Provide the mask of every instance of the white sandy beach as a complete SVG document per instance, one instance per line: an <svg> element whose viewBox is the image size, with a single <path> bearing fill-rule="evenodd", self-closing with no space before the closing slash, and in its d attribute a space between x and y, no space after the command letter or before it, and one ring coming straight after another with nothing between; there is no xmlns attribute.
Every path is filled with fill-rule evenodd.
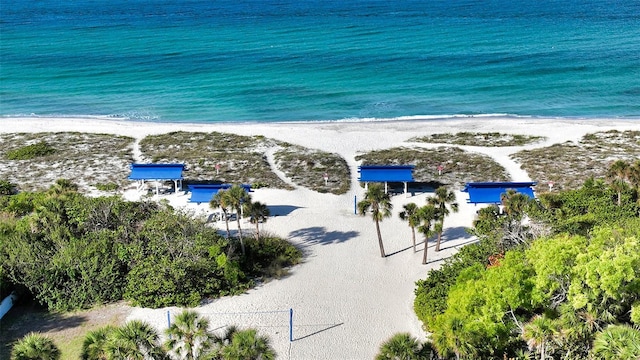
<svg viewBox="0 0 640 360"><path fill-rule="evenodd" d="M364 192L357 182L357 165L354 156L368 151L406 145L408 138L436 133L477 132L496 132L545 136L548 140L533 145L503 148L461 147L466 150L487 154L505 167L515 181L541 181L545 179L531 179L508 155L520 150L579 140L584 134L607 130L640 130L638 120L594 119L587 120L466 118L462 119L375 122L259 123L184 124L131 122L113 120L58 118L2 118L0 132L47 132L72 131L119 134L140 139L147 135L178 131L214 131L250 135L260 135L308 147L341 154L350 166L353 181L351 190L345 195L322 194L303 188L293 190L259 189L252 194L253 198L272 207L272 215L262 228L287 239L303 248L306 255L303 263L293 268L289 276L263 284L243 295L218 299L198 308L199 313L208 317L214 329L233 324L254 327L271 339L280 359L373 359L381 343L396 332L409 332L423 339L425 334L412 309L414 282L425 277L428 270L438 266L461 246L475 240L464 231L471 225L477 207L466 203L466 193L457 192L460 210L446 219L442 250L436 253L430 244L428 265L421 265L423 244L419 243L417 254L411 247L411 232L407 224L397 218L403 204L410 202L422 205L430 194L398 195L392 197L394 208L393 217L382 221L381 227L387 258L380 258L374 224L370 217L361 217L354 214L354 197L360 200ZM167 310L173 316L181 309L154 309L133 308L127 319L144 319L163 331L167 326ZM206 205L187 204L188 195L181 192L165 196L174 206L192 208L198 212L210 212ZM293 342L289 342L289 309L293 309ZM136 191L131 190L126 193L127 198L136 198ZM252 225L245 222L243 227L249 231ZM417 146L433 146L426 144L410 144Z"/></svg>

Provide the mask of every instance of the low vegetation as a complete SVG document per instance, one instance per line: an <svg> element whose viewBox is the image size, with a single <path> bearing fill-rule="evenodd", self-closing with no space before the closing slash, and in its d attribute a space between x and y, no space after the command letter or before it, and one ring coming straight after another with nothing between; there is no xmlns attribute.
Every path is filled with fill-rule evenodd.
<svg viewBox="0 0 640 360"><path fill-rule="evenodd" d="M222 183L245 183L250 184L259 183L268 187L290 189L291 187L280 179L272 170L266 156L266 150L277 145L276 141L260 136L244 136L227 133L213 132L209 133L197 132L173 132L165 134L148 136L139 142L144 162L178 162L186 164L186 171L184 175L187 181L214 181Z"/></svg>
<svg viewBox="0 0 640 360"><path fill-rule="evenodd" d="M536 136L515 134L508 134L496 132L484 133L460 132L454 134L450 133L438 133L425 136L411 138L409 141L413 142L436 143L471 146L494 147L520 146L537 143L546 139L540 136Z"/></svg>
<svg viewBox="0 0 640 360"><path fill-rule="evenodd" d="M45 141L41 141L36 143L24 146L7 152L5 157L9 160L28 160L52 154L56 152L54 148Z"/></svg>
<svg viewBox="0 0 640 360"><path fill-rule="evenodd" d="M297 145L287 144L282 144L282 148L274 153L274 157L276 165L290 180L297 184L322 193L344 194L349 190L351 182L350 177L350 170L345 160L340 155L306 148ZM328 177L325 183L325 175Z"/></svg>
<svg viewBox="0 0 640 360"><path fill-rule="evenodd" d="M438 185L446 184L461 188L466 182L489 181L509 181L509 175L503 167L488 156L481 154L465 151L457 147L442 146L432 149L400 147L374 151L356 156L356 160L362 161L362 165L415 165L414 178L417 182L434 183Z"/></svg>
<svg viewBox="0 0 640 360"><path fill-rule="evenodd" d="M588 179L580 189L541 194L538 202L514 193L508 193L503 196L502 212L496 205L481 209L471 231L480 241L466 246L438 269L430 271L427 278L417 282L414 307L426 330L431 333L429 344L440 359L548 358L595 359L634 359L640 357L640 331L636 330L640 320L640 261L640 222L639 218L640 162L630 164L620 160L608 171L607 182L601 179Z"/></svg>
<svg viewBox="0 0 640 360"><path fill-rule="evenodd" d="M524 150L514 154L510 157L519 162L532 179L537 179L538 183L535 189L538 193L551 190L548 185L551 181L553 185L552 190L565 189L576 189L580 187L585 179L590 177L603 178L608 168L615 160L619 159L631 161L640 158L640 131L612 131L599 132L585 135L578 143L568 142L531 150Z"/></svg>
<svg viewBox="0 0 640 360"><path fill-rule="evenodd" d="M83 189L87 190L94 189L92 185L97 182L109 182L122 186L128 183L129 165L132 160L132 138L112 135L69 132L57 133L20 133L0 134L0 173L3 179L19 185L20 189L25 191L45 189L53 184L58 178L72 178Z"/></svg>
<svg viewBox="0 0 640 360"><path fill-rule="evenodd" d="M350 187L349 170L344 159L337 155L280 142L260 136L244 136L219 132L205 133L175 132L167 134L148 136L140 142L143 157L150 162L184 162L187 166L185 177L189 181L216 181L224 183L247 183L275 188L291 189L292 187L275 174L268 160L268 152L274 151L275 166L297 184L319 192L345 193ZM331 174L326 186L323 177L324 173Z"/></svg>

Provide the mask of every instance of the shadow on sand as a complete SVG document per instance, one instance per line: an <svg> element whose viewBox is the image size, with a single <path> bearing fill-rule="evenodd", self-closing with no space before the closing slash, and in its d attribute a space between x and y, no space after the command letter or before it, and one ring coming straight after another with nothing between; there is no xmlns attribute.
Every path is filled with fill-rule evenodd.
<svg viewBox="0 0 640 360"><path fill-rule="evenodd" d="M288 205L269 205L267 206L268 208L271 216L284 216L288 215L295 210L300 208L300 207Z"/></svg>
<svg viewBox="0 0 640 360"><path fill-rule="evenodd" d="M303 325L303 327L320 327L320 329L305 335L297 337L294 337L293 341L298 341L315 335L332 329L343 325L345 323L339 323L335 324L323 324L307 325ZM297 326L295 327L299 327L301 326Z"/></svg>
<svg viewBox="0 0 640 360"><path fill-rule="evenodd" d="M87 317L82 314L65 314L51 313L34 305L24 305L14 307L1 319L0 334L0 359L9 359L11 348L14 342L31 332L36 332L45 333L51 331L59 331L67 329L79 327L87 321Z"/></svg>
<svg viewBox="0 0 640 360"><path fill-rule="evenodd" d="M331 244L342 243L359 235L359 232L355 231L349 231L345 232L337 231L329 231L327 232L325 227L310 227L292 231L289 235L290 238L298 238L305 244L301 247L306 247L314 245L327 245Z"/></svg>

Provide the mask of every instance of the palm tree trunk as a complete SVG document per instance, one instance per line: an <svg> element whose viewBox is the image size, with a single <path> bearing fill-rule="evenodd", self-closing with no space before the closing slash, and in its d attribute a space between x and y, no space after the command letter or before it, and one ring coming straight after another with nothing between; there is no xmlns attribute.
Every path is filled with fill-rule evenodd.
<svg viewBox="0 0 640 360"><path fill-rule="evenodd" d="M226 213L225 214L225 221L226 225L227 239L230 237L230 233L228 217Z"/></svg>
<svg viewBox="0 0 640 360"><path fill-rule="evenodd" d="M385 251L384 250L383 243L381 235L381 233L379 225L379 222L376 218L375 224L376 222L376 227L378 238L381 256L382 258L386 257Z"/></svg>
<svg viewBox="0 0 640 360"><path fill-rule="evenodd" d="M618 207L621 207L622 204L621 199L621 195L622 197L621 191L618 191Z"/></svg>
<svg viewBox="0 0 640 360"><path fill-rule="evenodd" d="M260 222L256 221L256 240L260 241L259 240L259 223Z"/></svg>
<svg viewBox="0 0 640 360"><path fill-rule="evenodd" d="M436 244L435 251L440 251L440 247L442 232L438 232L437 240Z"/></svg>
<svg viewBox="0 0 640 360"><path fill-rule="evenodd" d="M245 255L245 247L243 242L241 225L240 224L240 213L236 214L236 215L238 230L238 236L240 241L242 254Z"/></svg>
<svg viewBox="0 0 640 360"><path fill-rule="evenodd" d="M425 237L424 246L423 257L422 264L427 264L427 260L428 242L428 237Z"/></svg>
<svg viewBox="0 0 640 360"><path fill-rule="evenodd" d="M412 229L412 236L413 248L415 254L416 251L416 240L415 229L414 227L410 228Z"/></svg>

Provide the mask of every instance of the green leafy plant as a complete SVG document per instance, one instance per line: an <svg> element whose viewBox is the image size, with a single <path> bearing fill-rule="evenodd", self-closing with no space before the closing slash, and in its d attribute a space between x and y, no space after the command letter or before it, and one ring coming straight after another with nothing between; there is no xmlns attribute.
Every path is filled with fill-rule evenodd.
<svg viewBox="0 0 640 360"><path fill-rule="evenodd" d="M49 155L55 153L56 149L51 146L50 144L45 141L39 141L37 143L21 147L17 149L10 151L6 153L6 158L10 160L28 160Z"/></svg>

